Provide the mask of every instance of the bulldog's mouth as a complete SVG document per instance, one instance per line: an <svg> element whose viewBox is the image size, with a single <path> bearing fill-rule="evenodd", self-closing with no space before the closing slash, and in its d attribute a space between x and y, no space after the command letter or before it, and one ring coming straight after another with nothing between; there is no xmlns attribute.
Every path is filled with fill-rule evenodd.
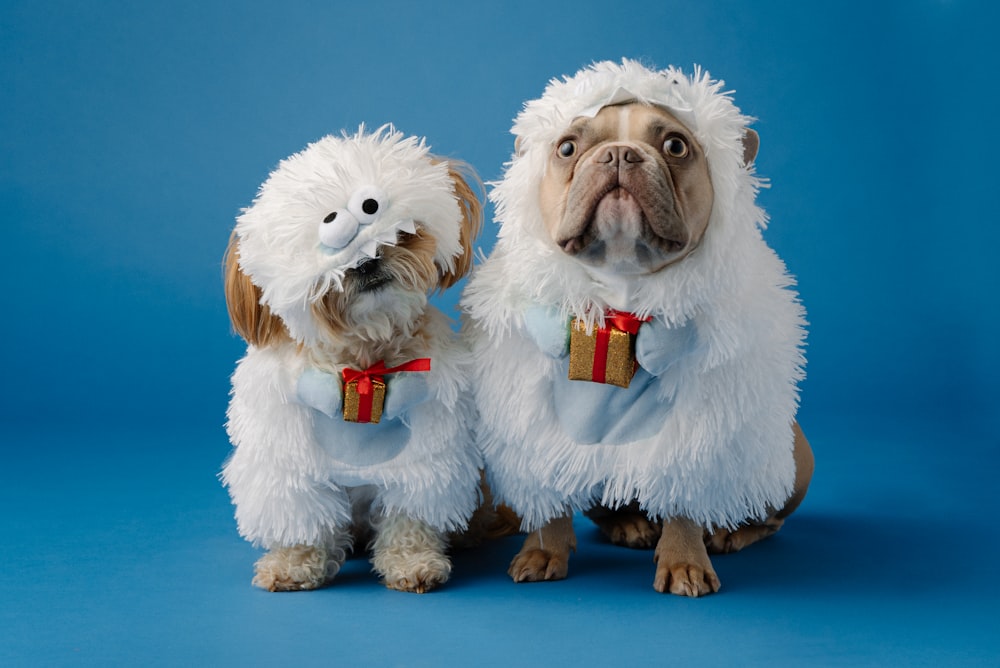
<svg viewBox="0 0 1000 668"><path fill-rule="evenodd" d="M624 253L634 253L637 260L648 261L652 252L671 254L680 252L686 247L686 240L657 234L653 231L641 202L616 180L590 199L589 210L569 236L557 240L558 246L567 254L596 261L604 259L609 244Z"/></svg>
<svg viewBox="0 0 1000 668"><path fill-rule="evenodd" d="M393 281L393 275L385 267L382 258L372 258L364 261L354 268L346 271L346 277L353 282L357 290L362 293L375 291Z"/></svg>

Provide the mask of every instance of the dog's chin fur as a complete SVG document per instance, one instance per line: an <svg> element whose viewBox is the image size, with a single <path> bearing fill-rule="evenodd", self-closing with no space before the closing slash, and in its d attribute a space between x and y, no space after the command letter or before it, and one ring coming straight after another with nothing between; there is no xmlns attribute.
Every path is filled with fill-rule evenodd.
<svg viewBox="0 0 1000 668"><path fill-rule="evenodd" d="M401 343L418 334L428 301L427 295L438 285L438 271L434 261L435 244L433 239L418 232L414 235L402 234L398 245L382 247L378 262L380 272L390 279L374 287L367 287L357 273L348 272L344 279L343 290L330 290L312 305L311 310L322 336L321 347L340 347L346 344L363 349L388 345L395 341Z"/></svg>

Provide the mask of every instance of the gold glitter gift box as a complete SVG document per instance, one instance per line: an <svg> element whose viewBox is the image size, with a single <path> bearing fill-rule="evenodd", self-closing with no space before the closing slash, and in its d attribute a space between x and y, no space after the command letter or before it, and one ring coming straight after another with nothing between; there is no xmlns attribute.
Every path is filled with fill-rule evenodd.
<svg viewBox="0 0 1000 668"><path fill-rule="evenodd" d="M363 379L347 382L344 387L344 395L343 416L345 421L367 423L379 423L382 415L384 404L386 385L384 381L375 379ZM364 380L368 380L367 387L363 387L359 392L359 385L365 386Z"/></svg>
<svg viewBox="0 0 1000 668"><path fill-rule="evenodd" d="M631 314L612 311L605 316L605 327L594 326L588 335L585 321L578 318L573 321L570 327L569 379L611 384L627 389L638 366L635 357L635 337L642 323L650 320L638 318Z"/></svg>
<svg viewBox="0 0 1000 668"><path fill-rule="evenodd" d="M386 367L383 360L364 370L345 368L342 373L344 385L343 417L345 421L363 423L379 423L383 413L386 389L386 375L402 372L425 372L431 370L431 360L427 358L419 358L391 368Z"/></svg>

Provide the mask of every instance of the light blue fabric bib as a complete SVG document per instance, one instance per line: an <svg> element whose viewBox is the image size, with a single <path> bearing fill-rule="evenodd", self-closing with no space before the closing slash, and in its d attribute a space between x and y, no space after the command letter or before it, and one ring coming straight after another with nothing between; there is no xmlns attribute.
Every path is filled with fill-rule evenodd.
<svg viewBox="0 0 1000 668"><path fill-rule="evenodd" d="M296 389L296 402L313 409L314 434L318 442L332 458L347 465L360 467L378 464L391 460L401 453L410 439L410 430L401 418L406 412L429 397L429 389L424 373L398 373L388 380L383 414L380 423L358 423L345 421L342 416L342 395L339 381L336 376L313 368L307 368L299 378Z"/></svg>
<svg viewBox="0 0 1000 668"><path fill-rule="evenodd" d="M562 365L563 375L554 381L552 394L557 416L564 430L576 443L588 445L595 444L609 445L624 444L651 437L658 432L673 403L660 400L657 396L658 379L639 367L628 388L602 383L567 379L569 363L567 357Z"/></svg>
<svg viewBox="0 0 1000 668"><path fill-rule="evenodd" d="M389 461L401 453L410 439L410 429L398 418L384 418L378 423L358 423L345 421L338 414L331 418L317 411L314 414L314 433L318 442L331 457L338 461L351 466L369 466Z"/></svg>

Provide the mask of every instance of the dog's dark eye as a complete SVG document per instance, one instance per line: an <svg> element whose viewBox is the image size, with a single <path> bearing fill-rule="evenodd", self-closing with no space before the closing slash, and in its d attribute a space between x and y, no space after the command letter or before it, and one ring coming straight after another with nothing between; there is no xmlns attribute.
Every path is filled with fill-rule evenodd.
<svg viewBox="0 0 1000 668"><path fill-rule="evenodd" d="M675 158L682 158L688 156L689 150L687 143L682 138L675 136L667 138L663 145L663 149L666 154Z"/></svg>
<svg viewBox="0 0 1000 668"><path fill-rule="evenodd" d="M563 158L569 158L575 154L577 147L574 141L566 140L560 144L557 150L559 156Z"/></svg>
<svg viewBox="0 0 1000 668"><path fill-rule="evenodd" d="M363 212L369 215L373 215L377 212L379 208L379 204L377 200L370 198L365 200L362 204L362 208Z"/></svg>
<svg viewBox="0 0 1000 668"><path fill-rule="evenodd" d="M324 224L325 223L329 223L333 221L337 216L337 212L335 211L330 213L323 219Z"/></svg>

